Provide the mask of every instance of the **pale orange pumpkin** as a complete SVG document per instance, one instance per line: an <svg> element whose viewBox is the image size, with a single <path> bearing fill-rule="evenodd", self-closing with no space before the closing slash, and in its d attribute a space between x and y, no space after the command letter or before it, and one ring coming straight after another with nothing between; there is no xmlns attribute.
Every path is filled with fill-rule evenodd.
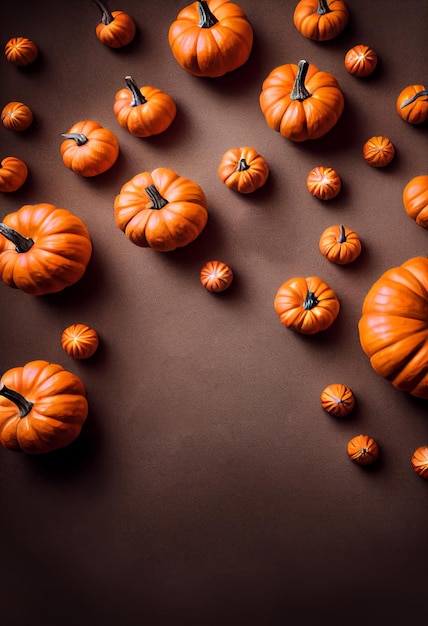
<svg viewBox="0 0 428 626"><path fill-rule="evenodd" d="M67 354L73 358L78 360L90 358L96 351L99 345L99 340L98 333L88 325L80 323L69 325L62 333L61 342L62 347Z"/></svg>

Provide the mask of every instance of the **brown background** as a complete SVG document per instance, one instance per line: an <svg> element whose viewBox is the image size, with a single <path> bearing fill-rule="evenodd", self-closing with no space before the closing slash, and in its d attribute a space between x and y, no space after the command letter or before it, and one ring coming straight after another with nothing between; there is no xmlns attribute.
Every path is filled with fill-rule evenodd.
<svg viewBox="0 0 428 626"><path fill-rule="evenodd" d="M328 618L330 624L405 624L427 615L428 485L414 473L409 460L415 448L428 443L426 403L401 393L374 373L360 347L357 329L364 294L383 271L425 251L427 233L407 216L400 200L403 187L412 176L427 173L427 126L411 127L395 113L395 99L405 85L427 81L427 0L349 0L350 21L346 31L332 42L318 43L304 39L292 25L295 2L239 0L254 28L254 47L247 65L220 79L193 78L178 66L167 44L168 27L184 4L169 0L110 3L110 8L131 12L139 28L135 41L124 50L108 50L94 35L101 12L91 1L22 0L4 7L0 27L2 46L11 36L28 36L38 44L41 55L35 65L22 70L0 59L1 103L20 99L32 108L36 121L24 134L0 129L1 158L14 155L26 160L31 174L21 190L1 197L2 216L24 205L50 201L81 216L91 233L95 250L83 280L60 294L36 298L4 286L1 290L1 372L39 358L59 363L83 378L91 410L81 436L68 448L36 459L4 450L0 455L1 514L1 622L6 626L93 624L108 626L195 624L203 626L313 624ZM209 201L209 223L199 238L185 249L165 254L133 246L114 223L113 200L123 183L139 172L161 166L169 167L202 185ZM258 104L262 81L275 66L304 58L336 76L345 95L345 111L335 129L318 141L295 145L268 128ZM341 302L341 313L330 329L312 338L298 335L280 325L272 304L276 289L289 277L319 275L335 289ZM179 111L173 125L160 136L143 140L131 136L117 124L111 106L128 73L139 83L161 87L175 99ZM82 179L64 167L59 151L62 133L82 119L93 119L117 133L121 154L111 171L94 179ZM224 150L245 145L253 146L266 158L272 174L264 188L248 197L227 190L216 174ZM357 262L343 268L329 263L318 251L318 238L325 227L341 222L359 232L364 250ZM81 363L68 358L60 347L61 330L75 321L90 324L100 333L101 345L95 357ZM328 204L315 200L306 189L306 175L316 164L335 167L343 179L342 193ZM354 413L342 420L330 418L320 407L319 392L332 381L350 385L358 400ZM379 54L379 65L373 77L360 80L347 74L342 61L347 50L358 42L371 45ZM221 295L208 294L199 283L199 269L211 258L228 262L236 274L232 287ZM371 434L382 448L377 465L361 469L346 458L346 441L360 433ZM363 142L378 133L389 137L397 149L393 163L382 171L366 165L361 154Z"/></svg>

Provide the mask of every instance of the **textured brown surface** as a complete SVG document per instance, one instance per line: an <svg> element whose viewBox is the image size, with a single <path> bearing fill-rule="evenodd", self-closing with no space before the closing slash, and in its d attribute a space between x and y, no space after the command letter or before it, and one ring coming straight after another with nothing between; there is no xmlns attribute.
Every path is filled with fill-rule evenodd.
<svg viewBox="0 0 428 626"><path fill-rule="evenodd" d="M28 131L18 135L0 128L1 156L20 156L29 165L30 175L22 190L1 197L1 217L25 204L52 202L81 216L91 233L95 250L86 275L78 284L57 295L35 298L1 285L1 372L40 357L63 365L83 378L91 410L81 437L67 449L34 459L4 450L0 453L1 621L4 626L95 624L101 626L150 626L184 624L226 626L312 624L327 618L330 624L404 624L426 615L428 484L414 473L409 462L414 449L428 443L426 404L400 393L373 372L359 345L357 326L364 294L383 271L416 255L426 255L427 233L405 214L400 195L409 178L427 172L427 127L410 127L395 114L395 100L402 87L427 80L427 0L349 0L350 22L341 37L321 44L304 39L292 25L294 2L239 0L254 28L254 49L245 67L215 81L191 77L178 66L167 44L168 27L184 3L168 0L111 3L109 7L130 12L139 26L136 40L124 50L109 50L94 37L100 11L91 1L24 0L7 4L0 22L0 42L21 34L36 41L42 54L35 65L21 70L0 59L1 101L22 100L32 108L36 120ZM138 172L166 166L201 184L209 201L209 222L201 236L186 248L166 255L132 245L114 223L113 200L121 185ZM345 110L337 126L325 137L312 143L292 144L267 127L258 104L262 81L275 66L304 58L336 76L345 95ZM335 289L343 307L333 327L318 336L302 337L281 326L272 306L276 289L289 277L319 275ZM134 138L118 125L111 106L128 73L139 83L161 87L175 99L179 113L169 131L148 140ZM60 135L81 119L93 119L117 133L121 147L120 159L108 173L87 181L64 167L59 151ZM272 172L264 188L246 198L229 190L217 179L217 164L228 147L253 145L266 159ZM361 257L350 266L333 266L318 251L318 239L324 228L340 221L355 230L364 242ZM61 350L61 331L75 321L94 326L102 341L97 354L86 362L73 361ZM306 191L306 174L316 165L334 166L343 178L342 192L328 204L317 200ZM349 417L335 420L320 408L319 393L332 381L350 385L358 400ZM345 51L359 42L371 45L380 57L373 77L358 80L343 69ZM236 274L230 290L210 295L199 283L199 269L211 258L227 262ZM382 451L376 466L361 469L347 459L347 440L361 432L376 438ZM391 166L379 171L364 163L361 147L370 136L386 134L397 148Z"/></svg>

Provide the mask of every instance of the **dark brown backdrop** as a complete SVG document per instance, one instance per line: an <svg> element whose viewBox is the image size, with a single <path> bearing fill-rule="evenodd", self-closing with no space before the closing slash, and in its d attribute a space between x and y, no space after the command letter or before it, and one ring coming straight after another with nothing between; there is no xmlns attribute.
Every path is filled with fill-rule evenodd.
<svg viewBox="0 0 428 626"><path fill-rule="evenodd" d="M91 411L81 436L70 448L35 459L4 450L0 455L1 514L1 620L4 626L95 624L102 626L150 626L184 624L219 626L278 626L315 623L328 618L330 624L403 624L427 615L427 484L413 472L409 461L415 448L428 443L426 404L400 393L373 372L359 345L357 326L364 294L383 271L416 255L426 255L426 232L405 214L400 195L409 178L427 172L427 127L410 127L395 114L395 99L405 85L427 81L427 1L348 0L351 17L347 30L332 42L318 43L304 39L292 25L295 2L239 0L254 28L254 48L246 66L220 79L196 79L177 66L167 42L168 27L184 4L170 0L110 3L110 8L131 12L139 28L135 41L123 51L105 48L94 36L100 13L91 1L22 0L4 7L0 24L2 46L11 36L26 35L38 44L41 54L36 64L23 71L0 59L1 103L22 99L36 115L33 127L20 135L0 128L1 157L12 155L25 159L31 172L22 190L1 197L2 216L24 205L50 201L81 216L91 233L95 250L86 274L78 284L57 295L35 298L4 286L1 290L1 372L40 357L61 364L83 378ZM132 245L114 223L113 200L121 185L138 172L168 166L202 185L209 201L209 222L201 236L186 248L166 255ZM336 76L346 96L344 116L330 133L316 142L292 144L267 127L258 103L262 81L275 66L304 58ZM329 330L314 337L301 337L281 326L272 307L275 291L287 278L316 274L337 290L342 312ZM128 73L140 84L159 86L176 99L177 119L163 135L145 140L134 138L117 124L111 106ZM117 133L121 147L120 159L109 172L94 179L82 179L64 167L59 151L61 135L80 119L93 119ZM246 198L230 191L217 178L218 163L226 148L252 145L266 158L272 172L265 188ZM330 264L318 251L318 239L325 227L340 221L357 230L363 241L363 254L353 265L341 267ZM95 326L102 340L98 353L86 362L72 361L60 348L61 331L75 321ZM358 399L354 414L343 420L332 419L320 408L319 393L330 382L348 383ZM306 174L317 164L336 168L344 181L340 196L327 204L316 200L306 190ZM369 43L379 54L379 65L373 77L361 81L347 74L342 63L347 49L358 43ZM199 285L199 270L206 261L217 258L231 264L236 278L230 290L214 297ZM347 460L346 441L362 432L378 440L382 452L377 465L363 470ZM396 146L396 157L389 167L379 171L363 163L362 143L377 134L387 135Z"/></svg>

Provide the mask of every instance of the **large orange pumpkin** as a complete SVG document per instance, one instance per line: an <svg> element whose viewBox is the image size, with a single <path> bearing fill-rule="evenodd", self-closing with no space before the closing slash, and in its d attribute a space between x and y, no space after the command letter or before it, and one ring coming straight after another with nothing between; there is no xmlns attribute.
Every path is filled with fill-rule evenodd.
<svg viewBox="0 0 428 626"><path fill-rule="evenodd" d="M371 366L380 375L391 382L398 389L421 398L428 398L428 257L417 256L410 259L399 266L388 270L375 282L368 292L363 302L362 313L358 326L360 342L364 352L370 359Z"/></svg>
<svg viewBox="0 0 428 626"><path fill-rule="evenodd" d="M60 149L64 164L75 173L85 177L91 177L96 176L105 172L113 166L117 159L119 154L119 142L115 134L107 128L102 127L99 123L92 120L84 120L74 124L67 133L62 134L64 140L61 144Z"/></svg>
<svg viewBox="0 0 428 626"><path fill-rule="evenodd" d="M421 175L412 178L405 186L403 191L402 198L406 213L420 225L424 228L428 228L428 175Z"/></svg>
<svg viewBox="0 0 428 626"><path fill-rule="evenodd" d="M317 41L324 41L333 39L343 31L349 20L349 12L347 6L343 0L300 0L295 7L293 18L294 24L298 31L306 38Z"/></svg>

